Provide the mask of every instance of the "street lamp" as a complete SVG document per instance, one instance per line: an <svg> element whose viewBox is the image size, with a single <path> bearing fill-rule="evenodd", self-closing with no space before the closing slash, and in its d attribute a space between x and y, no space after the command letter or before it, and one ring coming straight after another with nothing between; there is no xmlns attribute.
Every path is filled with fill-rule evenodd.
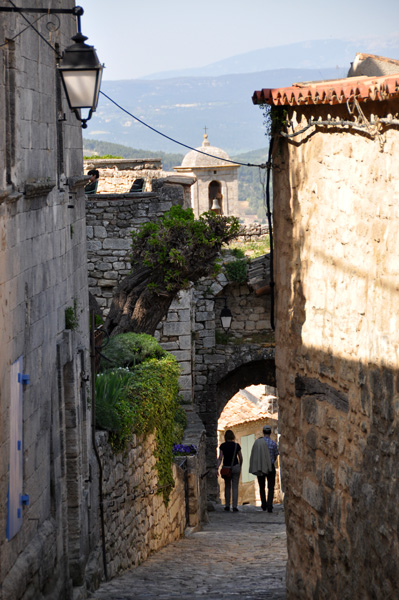
<svg viewBox="0 0 399 600"><path fill-rule="evenodd" d="M232 314L230 310L227 306L227 302L225 299L225 305L221 312L220 317L223 330L227 333L231 326L232 318Z"/></svg>
<svg viewBox="0 0 399 600"><path fill-rule="evenodd" d="M97 107L102 75L103 67L99 61L94 47L84 43L88 38L83 35L80 30L80 15L78 15L78 33L72 39L75 43L65 49L60 63L58 67L64 89L70 109L74 112L76 116L82 123L82 128L87 128L87 122L91 117ZM89 109L88 117L83 118L80 112L83 109Z"/></svg>
<svg viewBox="0 0 399 600"><path fill-rule="evenodd" d="M77 17L77 28L78 32L72 39L75 43L65 49L58 68L70 109L75 112L76 117L82 122L82 128L86 128L88 121L97 107L103 67L99 61L94 47L84 43L88 38L82 35L80 18L83 14L83 8L79 6L70 9L23 7L17 7L12 2L13 6L0 7L0 12L6 12L25 13L37 13L42 15L61 14L71 14ZM89 109L88 117L82 118L80 113L81 109ZM28 20L29 25L40 35L40 34ZM57 50L48 44L56 53L59 58Z"/></svg>

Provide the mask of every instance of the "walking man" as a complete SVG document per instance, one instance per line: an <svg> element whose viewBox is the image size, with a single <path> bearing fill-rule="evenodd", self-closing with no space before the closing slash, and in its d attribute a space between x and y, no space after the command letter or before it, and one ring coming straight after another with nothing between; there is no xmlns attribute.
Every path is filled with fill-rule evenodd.
<svg viewBox="0 0 399 600"><path fill-rule="evenodd" d="M257 476L260 494L262 510L267 510L271 513L273 510L273 499L276 474L275 463L279 453L277 444L270 438L271 432L270 426L266 425L263 428L263 437L256 440L252 448L250 459L249 472ZM267 501L265 491L266 479L268 483L268 492Z"/></svg>

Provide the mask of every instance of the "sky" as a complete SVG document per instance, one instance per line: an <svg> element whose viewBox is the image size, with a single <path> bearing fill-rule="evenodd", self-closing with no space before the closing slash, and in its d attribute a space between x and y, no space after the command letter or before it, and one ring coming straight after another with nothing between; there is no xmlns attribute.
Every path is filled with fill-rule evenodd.
<svg viewBox="0 0 399 600"><path fill-rule="evenodd" d="M272 2L268 0L151 0L144 2L124 0L77 0L76 4L83 6L82 33L88 37L88 43L95 47L100 61L105 64L103 80L137 79L153 73L186 68L201 67L232 56L259 49L318 39L346 39L390 35L399 31L399 0L384 0L380 4L373 0L335 0L331 2L320 0L287 0L283 2Z"/></svg>

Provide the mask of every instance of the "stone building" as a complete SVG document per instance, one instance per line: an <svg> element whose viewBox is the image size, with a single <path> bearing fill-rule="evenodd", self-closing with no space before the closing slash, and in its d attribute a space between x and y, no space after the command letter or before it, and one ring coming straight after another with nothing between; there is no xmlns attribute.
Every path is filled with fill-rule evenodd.
<svg viewBox="0 0 399 600"><path fill-rule="evenodd" d="M221 213L226 216L238 214L238 165L231 162L227 153L220 148L210 145L207 134L205 132L202 146L187 153L179 167L174 167L177 173L193 176L197 179L191 190L191 206L196 217L212 208L214 200L217 199Z"/></svg>
<svg viewBox="0 0 399 600"><path fill-rule="evenodd" d="M16 600L22 598L69 598L84 585L85 567L90 547L98 538L98 529L89 518L90 416L88 406L89 343L84 183L82 172L82 143L80 123L67 107L56 68L56 54L18 13L1 13L0 34L0 182L0 467L0 579L2 600ZM71 15L60 15L60 28L51 34L50 45L58 44L62 50L70 44L77 25ZM45 39L49 39L47 15L36 22L36 27ZM73 8L73 0L52 2L52 8ZM49 2L34 2L35 7L47 7ZM65 113L65 121L58 118Z"/></svg>
<svg viewBox="0 0 399 600"><path fill-rule="evenodd" d="M315 598L396 598L399 594L398 494L399 384L399 338L398 315L399 266L398 225L399 164L396 156L399 142L399 62L394 73L385 75L373 70L341 80L294 84L291 88L265 89L254 93L253 103L270 105L274 137L273 160L274 209L276 304L276 372L279 403L280 444L288 539L287 597L293 600ZM382 61L369 61L371 68Z"/></svg>

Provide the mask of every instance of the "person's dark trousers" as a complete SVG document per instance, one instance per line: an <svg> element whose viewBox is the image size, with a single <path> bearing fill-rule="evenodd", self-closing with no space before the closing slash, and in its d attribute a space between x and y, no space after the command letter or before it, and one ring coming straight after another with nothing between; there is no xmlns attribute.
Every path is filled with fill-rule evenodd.
<svg viewBox="0 0 399 600"><path fill-rule="evenodd" d="M258 482L261 501L261 505L263 511L267 509L267 504L265 491L266 477L265 475L257 475L257 478Z"/></svg>
<svg viewBox="0 0 399 600"><path fill-rule="evenodd" d="M275 485L276 473L275 465L273 463L272 467L272 471L269 472L266 476L268 484L267 510L272 513L273 505L274 489ZM263 502L262 505L263 507Z"/></svg>

